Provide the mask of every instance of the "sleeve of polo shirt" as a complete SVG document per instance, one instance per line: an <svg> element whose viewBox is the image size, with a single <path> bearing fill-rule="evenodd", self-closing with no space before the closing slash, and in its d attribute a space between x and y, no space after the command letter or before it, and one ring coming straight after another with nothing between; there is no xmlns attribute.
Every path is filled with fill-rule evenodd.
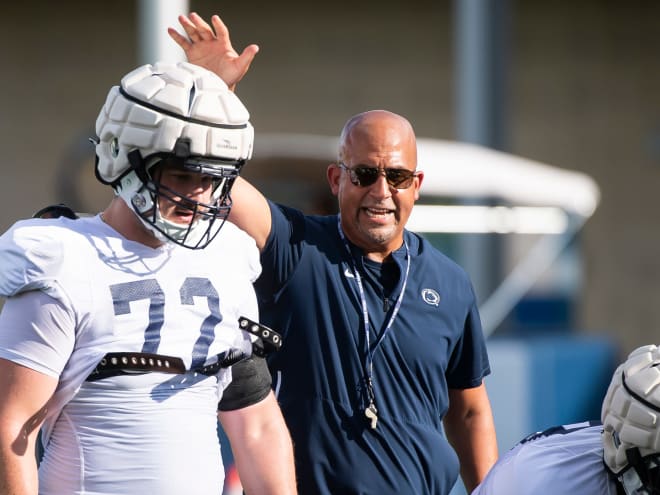
<svg viewBox="0 0 660 495"><path fill-rule="evenodd" d="M473 301L466 315L463 332L452 353L446 375L448 387L458 389L474 388L481 384L484 377L490 374L490 368L485 340L476 303L476 299L472 290Z"/></svg>
<svg viewBox="0 0 660 495"><path fill-rule="evenodd" d="M269 201L272 219L271 226L271 231L261 254L262 274L255 283L255 287L259 295L267 294L275 296L285 284L295 269L302 255L305 226L304 214L298 210L274 203Z"/></svg>

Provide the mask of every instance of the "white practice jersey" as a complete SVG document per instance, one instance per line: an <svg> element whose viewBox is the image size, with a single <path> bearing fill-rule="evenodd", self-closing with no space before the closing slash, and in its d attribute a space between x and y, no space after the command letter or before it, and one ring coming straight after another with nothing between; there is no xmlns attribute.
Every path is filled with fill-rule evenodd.
<svg viewBox="0 0 660 495"><path fill-rule="evenodd" d="M473 491L471 495L538 495L542 494L563 495L616 495L616 485L610 478L603 461L602 426L588 423L582 423L553 428L529 437L516 445L499 459L479 486Z"/></svg>
<svg viewBox="0 0 660 495"><path fill-rule="evenodd" d="M237 328L240 315L258 321L256 298L252 283L260 273L259 254L253 239L227 221L217 237L205 250L191 250L170 243L155 249L125 239L96 216L82 219L38 219L19 222L0 238L0 296L9 297L0 320L0 357L60 379L42 431L45 454L39 469L40 495L108 495L137 494L178 495L185 493L200 495L220 495L224 477L217 431L217 405L232 376L227 368L215 375L151 373L117 376L95 381L84 381L107 352L147 352L179 357L188 369L215 362L215 356L233 347L251 353L251 337Z"/></svg>

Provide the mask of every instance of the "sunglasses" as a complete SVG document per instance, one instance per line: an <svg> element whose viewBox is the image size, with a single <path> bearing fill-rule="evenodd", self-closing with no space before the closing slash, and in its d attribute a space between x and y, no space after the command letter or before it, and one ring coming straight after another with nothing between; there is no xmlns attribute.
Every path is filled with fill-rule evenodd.
<svg viewBox="0 0 660 495"><path fill-rule="evenodd" d="M359 187L367 187L373 185L381 175L384 175L389 186L398 189L407 189L412 185L414 177L417 177L417 172L399 168L383 168L371 167L360 165L350 168L343 163L339 161L338 166L348 172L352 183Z"/></svg>

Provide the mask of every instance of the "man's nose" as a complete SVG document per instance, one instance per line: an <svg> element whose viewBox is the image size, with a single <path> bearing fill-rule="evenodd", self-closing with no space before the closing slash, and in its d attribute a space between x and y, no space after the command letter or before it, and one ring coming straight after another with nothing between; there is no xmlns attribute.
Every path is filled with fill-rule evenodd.
<svg viewBox="0 0 660 495"><path fill-rule="evenodd" d="M205 194L210 187L207 181L205 181L199 178L195 178L189 185L187 197L188 196L192 198L195 197L199 197Z"/></svg>
<svg viewBox="0 0 660 495"><path fill-rule="evenodd" d="M385 169L378 169L379 174L375 182L370 187L370 193L378 196L379 197L387 197L391 196L392 188L387 181Z"/></svg>

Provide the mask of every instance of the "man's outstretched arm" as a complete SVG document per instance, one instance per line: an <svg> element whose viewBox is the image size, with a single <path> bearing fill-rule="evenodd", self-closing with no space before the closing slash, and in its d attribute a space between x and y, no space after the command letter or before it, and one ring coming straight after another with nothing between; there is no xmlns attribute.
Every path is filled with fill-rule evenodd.
<svg viewBox="0 0 660 495"><path fill-rule="evenodd" d="M258 50L258 46L253 44L246 47L240 55L232 48L228 29L217 14L212 17L213 28L197 14L192 13L188 16L179 16L179 21L187 36L181 34L173 28L167 29L170 36L181 46L190 62L210 70L222 78L232 90L246 73ZM271 218L270 209L266 199L256 188L240 177L233 186L231 191L232 205L229 220L254 238L261 252L271 231Z"/></svg>

